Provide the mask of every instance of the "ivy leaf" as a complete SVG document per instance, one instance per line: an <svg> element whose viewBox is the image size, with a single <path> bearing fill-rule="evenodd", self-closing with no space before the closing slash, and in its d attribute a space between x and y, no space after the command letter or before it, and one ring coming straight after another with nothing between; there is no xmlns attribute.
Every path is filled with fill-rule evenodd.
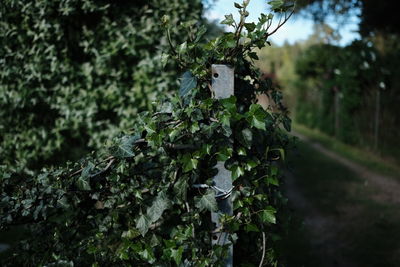
<svg viewBox="0 0 400 267"><path fill-rule="evenodd" d="M180 266L181 261L184 248L181 246L177 249L171 249L171 256L174 260L176 262L177 266Z"/></svg>
<svg viewBox="0 0 400 267"><path fill-rule="evenodd" d="M57 200L57 204L64 209L68 209L70 206L68 202L68 200L66 196L61 197L63 198Z"/></svg>
<svg viewBox="0 0 400 267"><path fill-rule="evenodd" d="M233 181L236 180L236 179L244 174L244 170L241 166L237 165L233 165L231 169L232 173L232 179Z"/></svg>
<svg viewBox="0 0 400 267"><path fill-rule="evenodd" d="M188 172L192 170L197 168L198 162L198 160L196 159L191 158L191 155L189 154L185 154L182 159L183 163L183 170L184 172Z"/></svg>
<svg viewBox="0 0 400 267"><path fill-rule="evenodd" d="M246 128L241 131L241 135L239 136L239 140L243 145L249 149L251 149L250 148L252 144L253 137L252 132L250 129Z"/></svg>
<svg viewBox="0 0 400 267"><path fill-rule="evenodd" d="M267 117L266 113L263 109L259 104L252 104L250 107L250 109L247 115L248 117L248 119L253 127L258 128L256 129L266 130L265 122Z"/></svg>
<svg viewBox="0 0 400 267"><path fill-rule="evenodd" d="M143 250L137 253L141 256L141 257L149 263L154 263L155 259L155 257L154 257L152 249L150 247L146 246L147 247Z"/></svg>
<svg viewBox="0 0 400 267"><path fill-rule="evenodd" d="M240 3L235 2L234 1L234 6L239 9L243 8L244 7L239 4Z"/></svg>
<svg viewBox="0 0 400 267"><path fill-rule="evenodd" d="M217 154L217 160L220 161L225 161L229 159L232 155L233 153L233 149L230 147L224 147L224 148L220 150Z"/></svg>
<svg viewBox="0 0 400 267"><path fill-rule="evenodd" d="M205 194L200 197L195 197L195 206L201 211L205 210L212 211L216 211L217 209L217 203L215 197L215 192L212 190L208 190L206 194Z"/></svg>
<svg viewBox="0 0 400 267"><path fill-rule="evenodd" d="M272 206L268 206L266 209L261 212L261 218L264 223L271 223L275 224L276 223L276 219L275 215L276 211Z"/></svg>
<svg viewBox="0 0 400 267"><path fill-rule="evenodd" d="M165 68L165 67L168 62L169 56L170 58L169 54L162 53L161 58L161 63L163 68Z"/></svg>
<svg viewBox="0 0 400 267"><path fill-rule="evenodd" d="M231 27L234 23L233 15L231 14L227 15L225 15L225 19L219 23L222 23L220 24L231 25Z"/></svg>
<svg viewBox="0 0 400 267"><path fill-rule="evenodd" d="M136 223L136 227L139 231L142 236L143 236L147 233L149 228L151 224L151 220L146 215L142 214L141 214L139 218L138 218Z"/></svg>
<svg viewBox="0 0 400 267"><path fill-rule="evenodd" d="M133 150L135 143L139 138L138 134L133 136L126 135L121 138L116 146L112 147L111 154L117 158L128 158L136 156Z"/></svg>
<svg viewBox="0 0 400 267"><path fill-rule="evenodd" d="M164 211L169 208L171 204L169 200L165 191L161 191L157 196L150 207L147 208L147 218L149 218L151 224L152 223L153 223L160 219Z"/></svg>
<svg viewBox="0 0 400 267"><path fill-rule="evenodd" d="M251 59L259 60L259 58L256 52L249 52L248 55Z"/></svg>
<svg viewBox="0 0 400 267"><path fill-rule="evenodd" d="M129 229L128 231L124 231L121 236L123 238L129 239L133 239L137 237L140 233L136 230L138 229Z"/></svg>
<svg viewBox="0 0 400 267"><path fill-rule="evenodd" d="M276 11L283 6L284 2L283 0L272 0L274 1L269 1L268 4L271 5L271 9L275 11Z"/></svg>
<svg viewBox="0 0 400 267"><path fill-rule="evenodd" d="M191 91L192 90L197 86L197 79L195 76L194 77L190 71L187 71L182 75L180 88L179 90L179 94L182 99L185 99Z"/></svg>
<svg viewBox="0 0 400 267"><path fill-rule="evenodd" d="M265 130L266 130L265 121L264 119L260 119L259 117L253 116L251 121L251 125L256 128L258 129Z"/></svg>
<svg viewBox="0 0 400 267"><path fill-rule="evenodd" d="M244 26L248 32L250 32L254 31L255 27L256 29L256 24L254 23L245 23Z"/></svg>
<svg viewBox="0 0 400 267"><path fill-rule="evenodd" d="M184 54L187 50L187 43L185 40L185 42L179 45L178 50L179 55L180 55Z"/></svg>
<svg viewBox="0 0 400 267"><path fill-rule="evenodd" d="M89 162L87 166L83 169L81 175L78 179L76 183L78 189L83 190L91 190L90 183L90 173L93 169L95 165L91 162Z"/></svg>
<svg viewBox="0 0 400 267"><path fill-rule="evenodd" d="M268 184L273 184L271 185L279 186L279 182L277 178L273 176L269 177L267 179Z"/></svg>
<svg viewBox="0 0 400 267"><path fill-rule="evenodd" d="M183 200L184 201L186 201L187 196L187 192L188 184L187 180L185 177L181 177L174 185L173 191L174 191L176 197Z"/></svg>
<svg viewBox="0 0 400 267"><path fill-rule="evenodd" d="M291 131L291 119L289 117L285 116L282 121L282 123L285 129L289 132Z"/></svg>
<svg viewBox="0 0 400 267"><path fill-rule="evenodd" d="M190 127L190 132L193 133L197 132L199 129L200 131L200 129L199 125L197 121L195 121Z"/></svg>
<svg viewBox="0 0 400 267"><path fill-rule="evenodd" d="M237 154L240 155L244 156L247 155L246 149L242 147L239 147L237 150Z"/></svg>
<svg viewBox="0 0 400 267"><path fill-rule="evenodd" d="M251 224L247 224L245 227L245 230L248 232L258 232L260 231L258 227L254 224L250 223Z"/></svg>
<svg viewBox="0 0 400 267"><path fill-rule="evenodd" d="M204 25L200 26L200 27L196 33L196 38L194 42L196 43L200 41L201 37L207 32L207 28Z"/></svg>
<svg viewBox="0 0 400 267"><path fill-rule="evenodd" d="M169 134L170 141L173 142L178 135L180 134L181 130L182 129L177 128L179 129L173 129Z"/></svg>

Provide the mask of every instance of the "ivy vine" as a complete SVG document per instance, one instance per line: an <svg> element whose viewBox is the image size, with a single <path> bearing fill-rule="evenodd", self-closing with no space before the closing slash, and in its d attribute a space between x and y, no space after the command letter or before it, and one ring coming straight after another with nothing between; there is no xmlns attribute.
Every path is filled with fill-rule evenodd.
<svg viewBox="0 0 400 267"><path fill-rule="evenodd" d="M281 104L282 94L273 88L270 82L260 79L261 75L252 63L258 57L253 49L263 47L271 34L289 18L293 10L293 5L282 1L270 1L274 12L283 18L275 29L270 29L274 15L262 14L257 23L246 23L248 0L240 4L234 4L240 14L240 20L236 22L230 14L221 22L235 29L205 44L198 43L206 29L194 21L177 26L170 24L167 16L163 17L162 26L170 38L172 27L178 27L179 32L187 32L187 40L178 46L171 45L170 53L163 56L163 63L168 64L168 60L176 60L183 71L179 93L172 97L160 97L155 106L156 113L143 112L133 119L133 131L115 139L107 152L94 153L75 163L67 163L63 168L43 169L39 175L31 176L3 171L0 177L0 225L2 230L22 226L25 231L24 237L4 264L32 264L40 266L62 265L127 266L218 266L226 253L226 247L211 245L211 233L213 229L209 213L217 210L218 197L211 181L218 171L215 167L218 161L225 161L225 167L231 171L234 188L231 193L234 205L234 214L221 216L222 229L230 234L235 247L235 263L278 265L274 244L279 232L279 209L282 203L282 196L279 190L280 179L279 166L276 162L283 159L289 140L285 132L291 128L286 108ZM235 70L235 95L226 99L217 100L212 98L211 83L211 64L230 64ZM267 94L271 99L269 109L264 109L256 103L258 94ZM196 183L207 186L195 187Z"/></svg>

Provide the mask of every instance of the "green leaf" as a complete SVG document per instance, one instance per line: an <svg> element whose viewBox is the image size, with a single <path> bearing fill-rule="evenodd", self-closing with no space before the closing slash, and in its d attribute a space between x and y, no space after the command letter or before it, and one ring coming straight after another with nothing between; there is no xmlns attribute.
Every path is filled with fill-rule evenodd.
<svg viewBox="0 0 400 267"><path fill-rule="evenodd" d="M249 159L247 160L246 161L246 166L245 164L246 170L248 170L249 171L255 167L259 165L259 163L258 162L254 160Z"/></svg>
<svg viewBox="0 0 400 267"><path fill-rule="evenodd" d="M250 32L254 31L255 27L256 29L256 24L252 22L253 23L245 23L244 26L248 32Z"/></svg>
<svg viewBox="0 0 400 267"><path fill-rule="evenodd" d="M251 104L250 109L247 115L248 116L248 120L250 120L251 125L257 129L266 130L266 126L265 125L267 114L263 108L258 104Z"/></svg>
<svg viewBox="0 0 400 267"><path fill-rule="evenodd" d="M90 184L90 172L94 169L95 165L91 162L89 162L87 166L83 169L81 174L76 183L78 189L83 190L91 190Z"/></svg>
<svg viewBox="0 0 400 267"><path fill-rule="evenodd" d="M178 180L174 185L173 191L174 191L176 197L184 201L186 201L187 196L188 182L186 178L187 177L182 177L178 179Z"/></svg>
<svg viewBox="0 0 400 267"><path fill-rule="evenodd" d="M160 219L164 211L170 207L171 203L167 196L166 192L165 191L161 191L157 196L150 207L147 208L147 218L149 218L151 224L152 223L153 223Z"/></svg>
<svg viewBox="0 0 400 267"><path fill-rule="evenodd" d="M258 227L254 224L250 224L252 223L248 224L245 226L245 230L248 232L258 232L260 231Z"/></svg>
<svg viewBox="0 0 400 267"><path fill-rule="evenodd" d="M217 203L215 197L215 193L214 191L209 189L206 194L205 194L200 197L195 197L195 206L201 211L205 210L212 211L216 211L217 209Z"/></svg>
<svg viewBox="0 0 400 267"><path fill-rule="evenodd" d="M68 200L66 196L61 197L63 198L57 200L57 204L59 204L61 208L62 207L64 209L66 209L70 207L70 203L69 205ZM89 189L90 191L90 188Z"/></svg>
<svg viewBox="0 0 400 267"><path fill-rule="evenodd" d="M242 147L239 147L237 150L238 155L242 155L243 156L247 155L246 149Z"/></svg>
<svg viewBox="0 0 400 267"><path fill-rule="evenodd" d="M236 102L237 100L235 96L229 96L231 97L219 100L223 107L231 113L231 114L236 113Z"/></svg>
<svg viewBox="0 0 400 267"><path fill-rule="evenodd" d="M212 147L212 144L203 144L202 149L202 153L209 155L210 155Z"/></svg>
<svg viewBox="0 0 400 267"><path fill-rule="evenodd" d="M253 116L251 121L251 125L254 127L258 129L265 130L266 130L265 121L265 119L260 119L259 117Z"/></svg>
<svg viewBox="0 0 400 267"><path fill-rule="evenodd" d="M233 149L230 147L224 147L224 148L220 150L217 154L217 160L220 161L225 161L229 159L232 155L233 153Z"/></svg>
<svg viewBox="0 0 400 267"><path fill-rule="evenodd" d="M267 180L268 184L273 184L271 185L279 186L279 182L277 178L272 176L268 177Z"/></svg>
<svg viewBox="0 0 400 267"><path fill-rule="evenodd" d="M232 173L232 179L233 181L236 180L236 179L244 174L244 170L241 166L237 165L233 165L231 169Z"/></svg>
<svg viewBox="0 0 400 267"><path fill-rule="evenodd" d="M146 236L145 235L148 231L149 228L151 224L151 220L145 215L141 214L139 218L137 219L136 223L136 227L139 231L142 236Z"/></svg>
<svg viewBox="0 0 400 267"><path fill-rule="evenodd" d="M178 129L173 129L169 134L170 141L173 142L180 133L181 131L181 129L177 128Z"/></svg>
<svg viewBox="0 0 400 267"><path fill-rule="evenodd" d="M197 121L193 122L190 128L190 132L193 133L194 133L200 130L200 129L199 125Z"/></svg>
<svg viewBox="0 0 400 267"><path fill-rule="evenodd" d="M184 249L181 245L178 249L171 249L171 256L174 260L176 262L177 266L180 266L181 262L182 256Z"/></svg>
<svg viewBox="0 0 400 267"><path fill-rule="evenodd" d="M219 23L229 25L233 26L234 22L233 15L231 14L227 15L225 15L225 19Z"/></svg>
<svg viewBox="0 0 400 267"><path fill-rule="evenodd" d="M188 172L192 170L197 168L198 162L198 160L193 158L192 159L190 154L185 154L182 159L183 163L183 170L184 172Z"/></svg>
<svg viewBox="0 0 400 267"><path fill-rule="evenodd" d="M268 206L266 209L261 212L261 218L264 223L271 223L275 224L276 223L276 219L275 215L276 211L272 206Z"/></svg>
<svg viewBox="0 0 400 267"><path fill-rule="evenodd" d="M139 138L138 134L133 136L126 135L119 139L118 144L112 148L111 152L114 157L119 158L128 158L136 156L133 150L135 143Z"/></svg>
<svg viewBox="0 0 400 267"><path fill-rule="evenodd" d="M239 4L240 3L235 2L234 1L234 6L239 9L243 8L244 7Z"/></svg>
<svg viewBox="0 0 400 267"><path fill-rule="evenodd" d="M170 56L167 54L163 53L161 56L161 63L163 68L165 68L165 67L168 62L168 60Z"/></svg>
<svg viewBox="0 0 400 267"><path fill-rule="evenodd" d="M196 38L194 42L196 43L200 41L201 37L207 32L207 30L206 26L203 25L201 26L200 27L196 33Z"/></svg>
<svg viewBox="0 0 400 267"><path fill-rule="evenodd" d="M180 44L178 49L178 53L181 55L187 51L187 42L185 41L184 43Z"/></svg>
<svg viewBox="0 0 400 267"><path fill-rule="evenodd" d="M182 75L180 88L179 90L179 94L182 99L185 99L188 95L197 85L197 79L195 76L194 77L190 71L187 71Z"/></svg>
<svg viewBox="0 0 400 267"><path fill-rule="evenodd" d="M284 2L283 0L272 0L274 1L269 1L268 4L270 5L272 10L276 11L283 6Z"/></svg>
<svg viewBox="0 0 400 267"><path fill-rule="evenodd" d="M248 55L251 59L259 60L259 58L256 52L249 52Z"/></svg>
<svg viewBox="0 0 400 267"><path fill-rule="evenodd" d="M140 235L140 234L137 229L129 229L128 231L124 231L121 236L123 238L129 239L133 239Z"/></svg>
<svg viewBox="0 0 400 267"><path fill-rule="evenodd" d="M151 248L152 247L145 246L147 247L143 250L137 253L141 256L141 257L149 263L151 264L154 263L155 259L153 252Z"/></svg>
<svg viewBox="0 0 400 267"><path fill-rule="evenodd" d="M253 135L251 130L247 128L246 128L241 131L241 135L239 140L243 145L249 149L252 145Z"/></svg>
<svg viewBox="0 0 400 267"><path fill-rule="evenodd" d="M285 116L282 121L284 127L289 133L291 130L291 119L289 117Z"/></svg>

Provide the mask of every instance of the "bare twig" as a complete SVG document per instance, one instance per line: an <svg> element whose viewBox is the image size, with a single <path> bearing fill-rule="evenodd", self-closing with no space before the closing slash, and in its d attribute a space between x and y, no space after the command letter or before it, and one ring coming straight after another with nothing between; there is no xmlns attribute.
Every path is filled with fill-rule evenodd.
<svg viewBox="0 0 400 267"><path fill-rule="evenodd" d="M279 22L277 26L272 32L266 33L266 38L272 35L281 27L285 24L294 13L294 8L293 8L288 16L287 17L285 12L285 18L282 23L281 20L282 17L280 17Z"/></svg>
<svg viewBox="0 0 400 267"><path fill-rule="evenodd" d="M260 262L259 267L262 267L264 262L265 253L266 249L266 241L265 232L262 232L262 238L263 242L262 247L262 257Z"/></svg>
<svg viewBox="0 0 400 267"><path fill-rule="evenodd" d="M90 177L94 177L106 172L107 170L108 172L108 170L115 161L115 158L111 159L104 169L90 176Z"/></svg>
<svg viewBox="0 0 400 267"><path fill-rule="evenodd" d="M154 117L155 117L159 115L170 115L173 113L169 112L156 112L151 116Z"/></svg>

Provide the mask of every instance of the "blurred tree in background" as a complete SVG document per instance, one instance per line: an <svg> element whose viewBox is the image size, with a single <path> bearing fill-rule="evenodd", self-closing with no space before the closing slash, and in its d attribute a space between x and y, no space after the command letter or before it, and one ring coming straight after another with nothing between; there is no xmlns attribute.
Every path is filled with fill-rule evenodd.
<svg viewBox="0 0 400 267"><path fill-rule="evenodd" d="M150 103L155 96L176 84L177 66L169 66L162 70L162 51L167 45L167 40L159 25L162 16L168 14L175 23L191 20L200 20L203 8L201 0L174 0L100 1L88 0L24 1L4 0L0 6L1 30L0 64L0 165L6 165L10 168L20 168L34 170L46 164L55 164L65 161L79 158L89 150L97 148L120 131L132 128L132 116L143 110L150 108ZM180 34L173 34L176 43L180 43Z"/></svg>
<svg viewBox="0 0 400 267"><path fill-rule="evenodd" d="M303 15L311 15L315 22L315 32L305 41L296 43L292 45L286 44L280 47L275 47L275 52L262 50L259 57L270 63L263 62L261 68L268 72L272 70L270 61L274 63L274 70L291 104L296 106L294 118L297 122L312 128L316 128L347 143L368 148L393 158L400 156L400 151L392 144L396 144L398 126L400 122L400 112L397 106L400 100L398 89L400 85L400 75L399 70L400 58L399 17L395 14L394 1L387 1L383 2L360 0L349 1L341 0L321 0L303 1L298 1L299 12ZM334 19L339 27L349 20L354 20L355 15L359 17L359 31L362 38L346 46L337 45L340 38L338 34L339 29L331 28L325 21Z"/></svg>
<svg viewBox="0 0 400 267"><path fill-rule="evenodd" d="M336 20L347 19L356 13L355 11L359 10L360 25L360 33L365 37L378 32L389 34L399 34L400 30L398 26L400 18L397 15L397 11L395 7L398 2L394 0L382 1L354 0L298 0L297 3L298 10L303 11L303 13L311 15L314 20L320 23L325 22L329 16L333 16Z"/></svg>

